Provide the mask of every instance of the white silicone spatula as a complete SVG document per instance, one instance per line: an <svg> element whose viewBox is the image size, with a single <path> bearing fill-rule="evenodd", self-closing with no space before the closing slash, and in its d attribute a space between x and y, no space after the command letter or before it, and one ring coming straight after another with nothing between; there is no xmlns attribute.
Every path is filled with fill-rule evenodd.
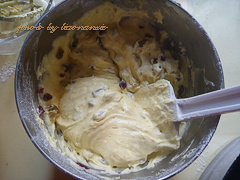
<svg viewBox="0 0 240 180"><path fill-rule="evenodd" d="M203 117L220 114L236 111L240 110L240 86L229 88L219 90L200 95L188 98L180 99L176 99L172 86L170 84L170 91L172 100L173 99L174 103L173 105L175 113L176 119L175 121L178 122L184 121L196 118Z"/></svg>

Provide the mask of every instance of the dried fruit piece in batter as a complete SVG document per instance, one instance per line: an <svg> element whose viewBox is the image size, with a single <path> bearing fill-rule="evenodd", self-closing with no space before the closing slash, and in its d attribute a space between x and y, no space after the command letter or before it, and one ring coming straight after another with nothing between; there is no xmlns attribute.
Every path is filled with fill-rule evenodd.
<svg viewBox="0 0 240 180"><path fill-rule="evenodd" d="M78 162L76 162L76 164L86 169L88 169L90 168Z"/></svg>
<svg viewBox="0 0 240 180"><path fill-rule="evenodd" d="M52 99L52 95L48 94L50 93L45 93L43 96L43 100L46 101L48 101Z"/></svg>
<svg viewBox="0 0 240 180"><path fill-rule="evenodd" d="M57 59L61 59L63 57L64 51L60 46L57 51L56 56Z"/></svg>
<svg viewBox="0 0 240 180"><path fill-rule="evenodd" d="M39 105L38 107L38 111L39 115L41 115L45 112L42 106Z"/></svg>
<svg viewBox="0 0 240 180"><path fill-rule="evenodd" d="M125 89L127 86L127 85L126 81L122 79L119 83L119 85L121 89Z"/></svg>

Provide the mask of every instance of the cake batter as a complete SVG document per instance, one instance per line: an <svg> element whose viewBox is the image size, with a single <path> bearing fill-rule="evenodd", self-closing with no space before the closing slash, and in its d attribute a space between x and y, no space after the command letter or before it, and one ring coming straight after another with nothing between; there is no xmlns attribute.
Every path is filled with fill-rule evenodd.
<svg viewBox="0 0 240 180"><path fill-rule="evenodd" d="M156 162L163 158L172 151L178 149L180 145L180 139L172 122L174 116L170 106L172 102L170 98L168 80L172 84L177 95L181 96L183 90L184 76L179 69L179 60L175 53L176 48L172 41L169 45L172 49L165 45L169 40L165 31L157 29L144 15L136 17L137 12L128 13L118 8L108 5L91 11L84 15L79 22L96 23L88 20L102 12L110 12L115 14L104 21L105 17L97 18L100 24L106 24L109 28L105 31L81 31L71 32L55 40L52 51L44 57L42 65L38 72L41 91L39 95L43 119L50 119L49 123L54 125L62 137L59 144L66 144L72 150L65 154L73 153L76 159L87 166L108 170L119 169L136 169L146 166L150 167Z"/></svg>

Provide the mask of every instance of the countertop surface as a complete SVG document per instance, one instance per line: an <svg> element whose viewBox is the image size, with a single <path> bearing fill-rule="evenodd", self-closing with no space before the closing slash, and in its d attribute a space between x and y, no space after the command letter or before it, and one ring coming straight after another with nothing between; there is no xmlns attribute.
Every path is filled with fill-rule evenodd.
<svg viewBox="0 0 240 180"><path fill-rule="evenodd" d="M5 180L12 180L16 179L21 180L35 180L74 179L57 169L49 162L43 156L35 147L26 133L19 118L15 102L14 89L14 70L17 56L11 56L11 58L4 56L0 56L0 179ZM231 87L235 85L240 85L240 55L239 51L240 47L240 0L235 0L177 0L189 13L193 15L204 28L212 40L217 50L221 60L225 79L225 87ZM211 161L224 147L234 139L240 136L240 112L225 114L221 116L220 122L214 135L208 146L200 156L188 167L180 173L171 178L171 180L187 180L198 179Z"/></svg>

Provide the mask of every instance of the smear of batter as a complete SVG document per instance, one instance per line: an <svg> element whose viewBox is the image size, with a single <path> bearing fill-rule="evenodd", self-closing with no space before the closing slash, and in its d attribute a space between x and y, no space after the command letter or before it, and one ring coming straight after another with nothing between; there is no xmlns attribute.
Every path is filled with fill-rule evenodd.
<svg viewBox="0 0 240 180"><path fill-rule="evenodd" d="M42 65L38 72L38 76L41 81L41 91L39 96L41 104L41 114L45 120L50 117L51 122L63 137L59 144L65 143L71 148L76 159L85 165L103 169L126 168L136 169L145 166L149 167L180 146L180 138L177 133L172 122L174 116L170 106L172 102L169 97L168 79L175 88L175 93L181 96L184 80L178 64L175 44L168 39L166 32L157 28L143 15L139 17L134 16L116 7L105 6L89 12L79 21L82 23L87 21L97 14L99 24L103 23L109 27L107 31L90 31L72 32L55 40L52 51L44 58ZM104 13L112 11L111 20L104 21ZM103 13L103 18L98 18Z"/></svg>

